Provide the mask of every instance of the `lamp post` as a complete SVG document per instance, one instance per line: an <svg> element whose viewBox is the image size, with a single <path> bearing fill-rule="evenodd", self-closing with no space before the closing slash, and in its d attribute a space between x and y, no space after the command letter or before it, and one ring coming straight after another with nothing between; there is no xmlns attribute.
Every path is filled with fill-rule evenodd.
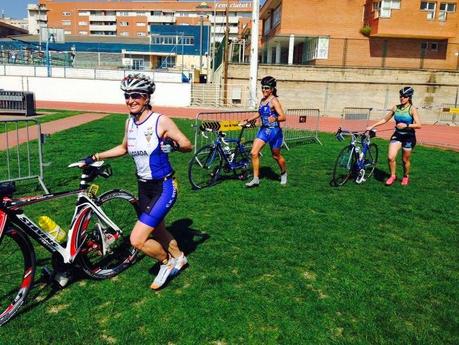
<svg viewBox="0 0 459 345"><path fill-rule="evenodd" d="M46 56L47 72L47 76L50 77L51 77L51 62L49 48L49 44L50 42L53 43L55 42L55 37L53 33L49 34L48 38L46 42Z"/></svg>
<svg viewBox="0 0 459 345"><path fill-rule="evenodd" d="M203 45L203 24L204 18L206 15L206 10L210 8L208 4L206 2L202 2L195 8L201 11L199 12L200 18L200 29L199 56L199 73L201 76L202 69L202 65Z"/></svg>

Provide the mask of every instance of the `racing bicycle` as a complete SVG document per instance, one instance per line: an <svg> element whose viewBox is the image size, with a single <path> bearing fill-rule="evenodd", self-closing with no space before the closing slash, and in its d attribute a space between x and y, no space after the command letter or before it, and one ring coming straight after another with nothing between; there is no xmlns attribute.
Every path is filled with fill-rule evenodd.
<svg viewBox="0 0 459 345"><path fill-rule="evenodd" d="M378 148L376 144L371 143L371 139L376 135L376 131L350 131L339 128L336 134L337 140L342 141L344 140L344 135L350 135L351 139L350 144L343 148L340 152L335 162L333 173L332 185L336 186L343 186L351 176L358 185L364 182L372 176L378 160Z"/></svg>
<svg viewBox="0 0 459 345"><path fill-rule="evenodd" d="M33 284L36 267L36 257L34 248L30 239L34 240L51 253L53 269L58 272L64 272L74 267L82 271L89 277L95 279L103 279L113 277L134 263L138 253L130 244L130 234L139 212L137 199L127 191L115 189L96 197L98 186L90 183L98 176L109 178L112 174L112 168L100 161L84 167L81 162L71 164L69 167L80 167L82 171L79 188L75 190L21 198L12 198L16 188L12 182L4 183L0 188L0 326L12 318L24 303ZM67 238L66 243L60 243L25 214L23 208L28 205L77 194L76 205Z"/></svg>
<svg viewBox="0 0 459 345"><path fill-rule="evenodd" d="M251 164L250 151L244 142L243 137L244 130L255 126L255 121L242 125L237 138L225 138L226 134L212 126L212 122L208 124L204 123L199 127L202 135L206 137L206 132L212 132L216 134L216 138L213 143L205 146L198 150L189 163L188 176L193 189L200 189L214 185L225 177L232 176L242 180L246 179L249 173Z"/></svg>

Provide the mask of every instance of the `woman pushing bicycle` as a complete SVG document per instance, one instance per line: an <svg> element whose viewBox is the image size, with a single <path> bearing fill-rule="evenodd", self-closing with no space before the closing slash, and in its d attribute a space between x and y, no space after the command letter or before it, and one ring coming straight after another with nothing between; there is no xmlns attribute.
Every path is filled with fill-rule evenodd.
<svg viewBox="0 0 459 345"><path fill-rule="evenodd" d="M259 155L265 144L269 143L273 159L278 163L281 173L280 177L282 186L287 183L286 159L281 155L281 147L283 143L283 133L279 123L286 120L286 116L277 97L276 79L270 76L266 76L261 81L261 85L263 96L260 103L257 115L243 121L243 125L260 118L261 120L261 126L254 141L251 152L253 171L253 179L245 185L249 188L258 186L260 182L259 177L259 166L260 164Z"/></svg>
<svg viewBox="0 0 459 345"><path fill-rule="evenodd" d="M403 169L404 173L400 184L406 187L409 183L409 177L411 165L411 154L416 144L416 140L415 129L421 129L421 123L416 107L413 106L412 99L414 93L414 89L408 86L399 90L400 98L400 104L396 105L389 111L385 117L366 129L371 130L376 127L386 123L393 117L396 123L395 130L390 140L388 152L388 161L390 172L390 176L385 183L388 186L392 185L397 179L396 174L396 158L400 149L402 148Z"/></svg>
<svg viewBox="0 0 459 345"><path fill-rule="evenodd" d="M141 213L135 225L130 237L131 244L145 254L158 260L161 264L159 272L151 285L151 289L160 289L169 278L179 273L187 264L187 259L174 238L166 229L164 219L176 201L177 195L177 187L174 177L174 171L169 161L168 154L173 151L188 152L192 151L192 145L188 138L180 131L172 120L166 116L153 112L150 104L151 96L155 90L155 84L148 76L141 74L130 74L121 81L121 86L130 115L126 121L124 137L121 144L110 149L85 158L85 164L90 164L95 161L122 156L128 154L134 159L138 184L139 204Z"/></svg>

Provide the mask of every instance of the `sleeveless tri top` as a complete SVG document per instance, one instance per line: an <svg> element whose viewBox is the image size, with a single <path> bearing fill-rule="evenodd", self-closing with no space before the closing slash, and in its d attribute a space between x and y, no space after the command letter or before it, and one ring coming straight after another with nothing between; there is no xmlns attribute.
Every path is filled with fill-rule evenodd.
<svg viewBox="0 0 459 345"><path fill-rule="evenodd" d="M271 101L270 101L264 105L260 103L260 104L258 112L260 116L262 127L269 128L274 128L279 127L279 122L275 121L275 122L270 123L268 119L271 115L277 118L279 116L275 109L271 108Z"/></svg>
<svg viewBox="0 0 459 345"><path fill-rule="evenodd" d="M394 114L394 119L396 123L396 125L400 123L403 123L408 125L413 123L414 121L413 117L410 112L411 110L412 105L406 106L408 107L403 107L403 105L397 105ZM397 131L402 132L412 132L415 130L411 128L404 128L402 129L396 129Z"/></svg>
<svg viewBox="0 0 459 345"><path fill-rule="evenodd" d="M128 120L126 138L127 136L127 146L129 155L132 156L135 162L137 175L140 178L148 180L157 179L161 179L172 173L173 171L167 154L161 151L160 144L160 139L157 132L158 121L161 114L157 113L151 113L142 123L136 123L134 116L130 116Z"/></svg>

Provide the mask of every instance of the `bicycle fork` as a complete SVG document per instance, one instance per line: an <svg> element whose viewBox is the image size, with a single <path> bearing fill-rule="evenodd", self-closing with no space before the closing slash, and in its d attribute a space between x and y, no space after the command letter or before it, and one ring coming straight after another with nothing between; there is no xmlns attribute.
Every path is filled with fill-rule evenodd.
<svg viewBox="0 0 459 345"><path fill-rule="evenodd" d="M357 169L357 176L355 180L356 184L360 184L366 181L365 176L365 166L364 168L366 151L367 151L365 145L361 151L357 145L355 149L357 156L357 163L356 161Z"/></svg>

